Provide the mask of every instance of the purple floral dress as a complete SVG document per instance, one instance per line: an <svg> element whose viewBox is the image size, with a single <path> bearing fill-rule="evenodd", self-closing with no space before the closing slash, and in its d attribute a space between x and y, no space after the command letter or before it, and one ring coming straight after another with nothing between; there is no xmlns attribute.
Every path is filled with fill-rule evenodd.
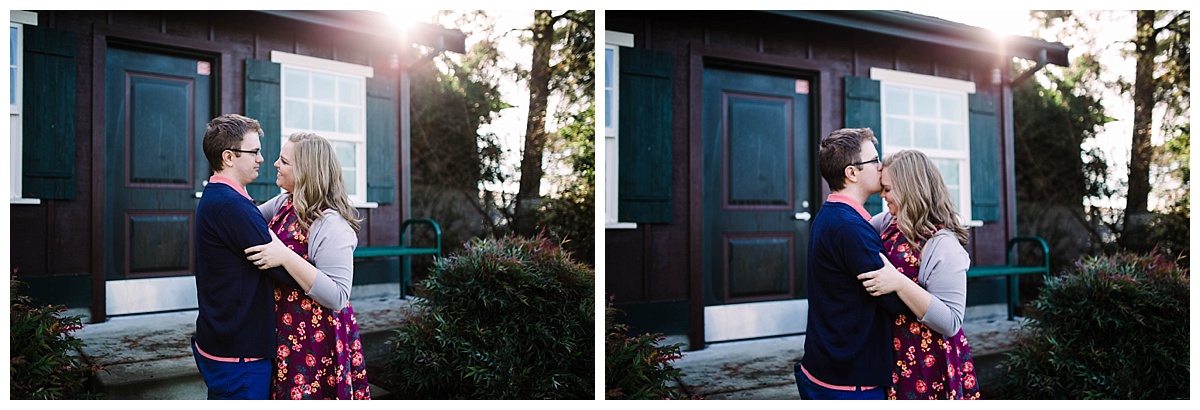
<svg viewBox="0 0 1200 410"><path fill-rule="evenodd" d="M948 337L933 330L911 317L901 314L893 320L894 365L892 378L893 384L887 391L887 399L939 399L970 400L979 399L979 391L973 360L967 339L961 329L955 335ZM913 250L896 224L892 223L882 234L884 252L896 269L917 283L921 254Z"/></svg>
<svg viewBox="0 0 1200 410"><path fill-rule="evenodd" d="M315 399L370 400L370 395L362 347L352 307L348 304L341 312L335 312L319 304L293 285L277 284L274 291L276 320L277 348L276 366L271 391L271 399ZM301 229L291 200L287 200L268 225L286 246L309 261L307 230Z"/></svg>

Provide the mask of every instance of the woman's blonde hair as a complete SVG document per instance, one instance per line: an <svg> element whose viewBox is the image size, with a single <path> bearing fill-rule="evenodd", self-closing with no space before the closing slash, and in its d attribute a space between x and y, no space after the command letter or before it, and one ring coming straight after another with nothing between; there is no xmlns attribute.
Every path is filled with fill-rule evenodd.
<svg viewBox="0 0 1200 410"><path fill-rule="evenodd" d="M924 153L914 150L904 150L888 156L883 161L884 170L891 176L890 196L898 202L898 212L896 216L898 227L912 246L919 250L918 242L932 237L940 226L952 232L963 246L967 245L968 232L961 224L948 190L938 168Z"/></svg>
<svg viewBox="0 0 1200 410"><path fill-rule="evenodd" d="M293 132L288 139L294 146L294 157L292 161L295 182L291 196L301 226L307 230L314 221L320 217L325 209L331 209L339 213L349 224L356 234L360 231L358 212L349 201L341 167L332 146L325 138L310 132Z"/></svg>

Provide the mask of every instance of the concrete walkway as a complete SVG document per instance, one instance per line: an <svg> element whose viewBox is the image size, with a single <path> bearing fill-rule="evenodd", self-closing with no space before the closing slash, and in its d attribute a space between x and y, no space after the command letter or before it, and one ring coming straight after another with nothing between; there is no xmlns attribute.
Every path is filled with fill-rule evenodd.
<svg viewBox="0 0 1200 410"><path fill-rule="evenodd" d="M671 364L685 374L678 380L677 387L686 395L701 396L708 400L798 400L799 396L792 371L793 364L803 357L804 335L769 338L708 344L704 349L684 352L684 356ZM963 326L975 359L980 386L995 383L1002 370L996 366L1003 353L1012 348L1021 319L1010 321L1002 315L969 316ZM670 336L663 344L684 343L686 348L687 338L682 336Z"/></svg>
<svg viewBox="0 0 1200 410"><path fill-rule="evenodd" d="M178 312L136 315L110 318L107 322L86 325L73 335L87 344L80 352L86 361L103 366L97 377L107 399L115 400L146 399L183 399L202 400L206 398L207 390L198 372L189 344L190 338L195 333L196 309ZM397 291L388 296L356 298L351 301L359 327L367 363L380 363L386 353L390 336L404 321L412 299L399 299ZM388 392L372 384L372 398L387 398Z"/></svg>

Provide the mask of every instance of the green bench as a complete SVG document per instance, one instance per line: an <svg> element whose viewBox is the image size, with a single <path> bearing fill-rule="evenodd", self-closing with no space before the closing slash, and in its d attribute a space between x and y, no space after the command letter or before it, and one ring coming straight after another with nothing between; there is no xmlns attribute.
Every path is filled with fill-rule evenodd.
<svg viewBox="0 0 1200 410"><path fill-rule="evenodd" d="M1014 319L1014 311L1019 302L1017 277L1021 275L1037 274L1049 275L1049 249L1047 244L1042 238L1034 236L1015 237L1010 240L1007 245L1006 264L998 266L972 266L967 273L967 278L986 278L1000 276L1005 276L1007 289L1007 311L1009 320ZM1013 259L1016 246L1022 242L1027 242L1040 245L1042 252L1042 264L1038 266L1020 266L1014 265Z"/></svg>
<svg viewBox="0 0 1200 410"><path fill-rule="evenodd" d="M411 270L411 262L408 257L423 255L432 255L436 258L441 258L441 240L442 232L440 226L432 219L417 218L404 221L400 227L399 246L386 246L360 247L356 248L353 255L355 259L366 259L400 257L400 297L405 298L409 293L412 279ZM426 247L406 246L405 236L410 226L416 224L428 225L435 233L435 243L433 247Z"/></svg>

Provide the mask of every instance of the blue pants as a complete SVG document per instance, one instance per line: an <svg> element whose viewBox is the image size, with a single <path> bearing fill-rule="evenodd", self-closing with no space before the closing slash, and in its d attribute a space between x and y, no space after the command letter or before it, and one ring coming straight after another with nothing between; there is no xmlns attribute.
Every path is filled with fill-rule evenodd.
<svg viewBox="0 0 1200 410"><path fill-rule="evenodd" d="M213 360L203 356L196 349L194 340L192 348L197 365L207 387L209 400L265 400L269 398L269 391L271 382L272 360L268 358L254 361L224 362Z"/></svg>
<svg viewBox="0 0 1200 410"><path fill-rule="evenodd" d="M802 400L886 400L885 390L882 386L867 390L845 391L830 389L816 384L805 375L801 368L799 363L794 364L794 375L796 379L798 390Z"/></svg>

